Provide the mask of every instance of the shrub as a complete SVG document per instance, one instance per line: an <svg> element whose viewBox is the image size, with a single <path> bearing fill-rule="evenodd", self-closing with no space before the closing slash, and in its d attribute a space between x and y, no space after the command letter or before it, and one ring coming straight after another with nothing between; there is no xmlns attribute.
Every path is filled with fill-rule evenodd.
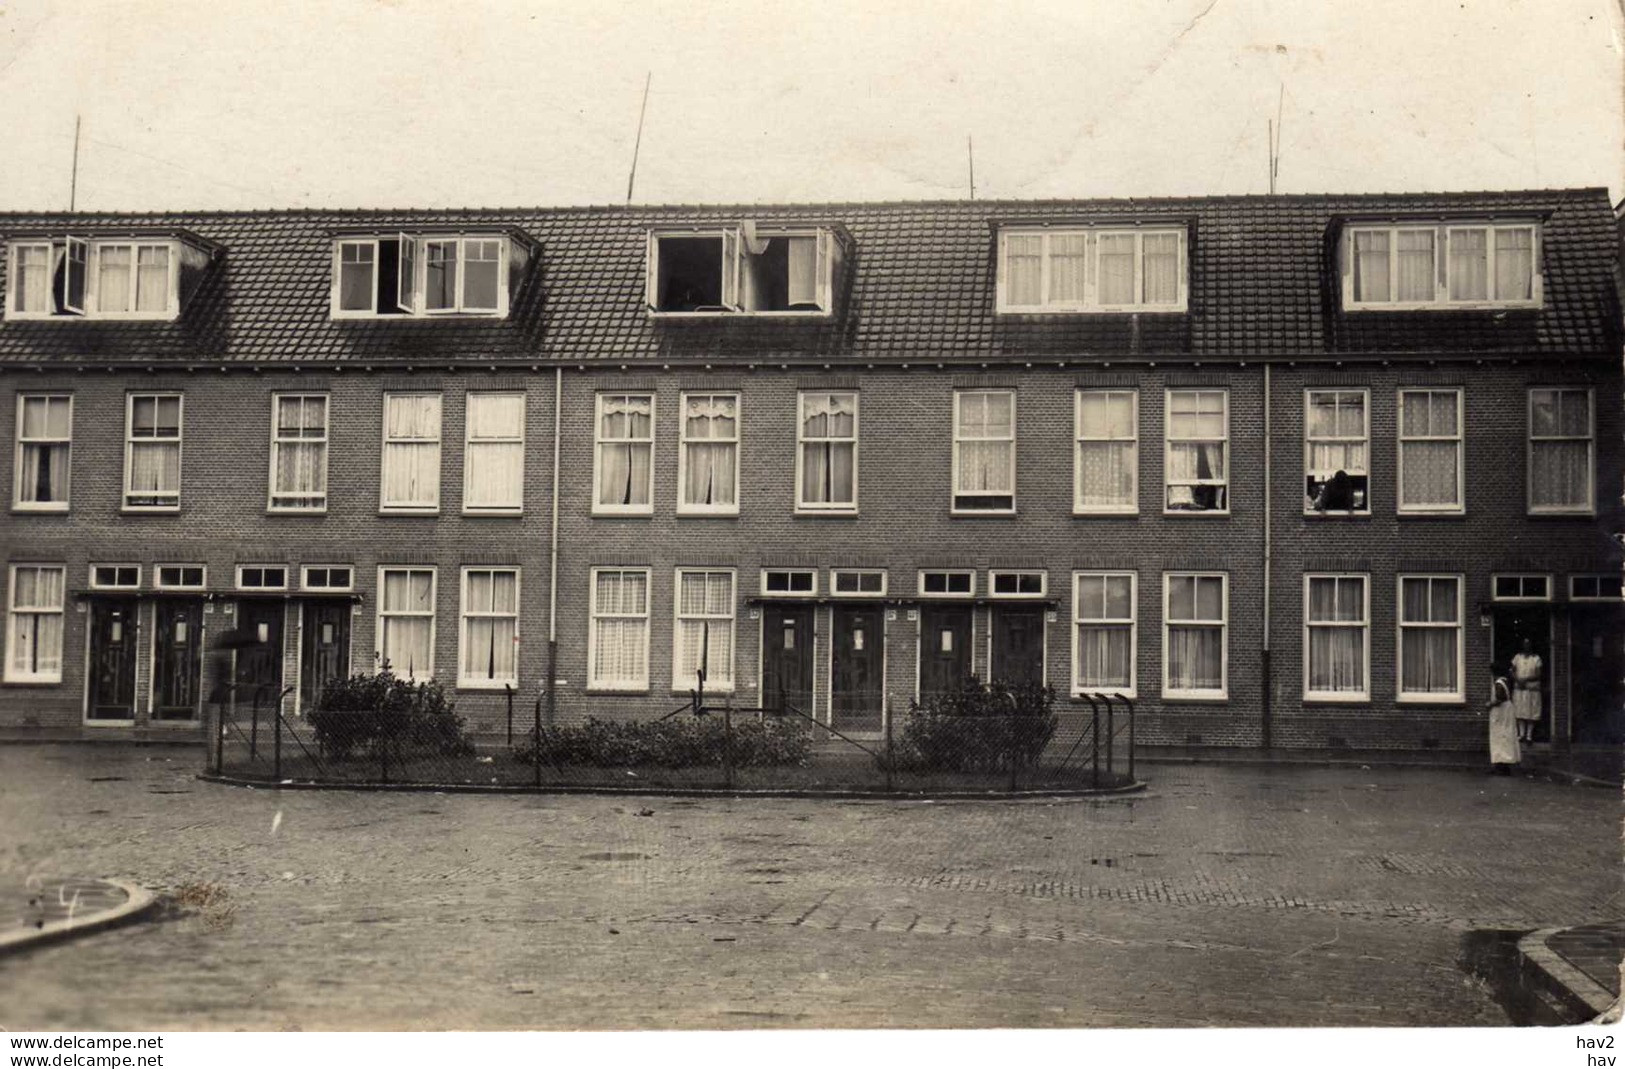
<svg viewBox="0 0 1625 1069"><path fill-rule="evenodd" d="M540 735L539 758L546 764L559 766L624 767L650 766L668 768L716 766L724 764L726 746L735 767L803 765L811 750L811 735L806 723L779 718L747 719L733 723L730 733L719 715L646 721L611 721L589 718L582 723L542 728ZM515 748L516 759L527 764L538 760L538 747L529 741Z"/></svg>
<svg viewBox="0 0 1625 1069"><path fill-rule="evenodd" d="M363 749L374 754L387 745L394 753L406 748L449 756L472 755L474 746L438 681L414 682L397 677L387 667L376 673L362 673L331 682L323 689L319 704L307 714L318 742L328 755L344 759Z"/></svg>
<svg viewBox="0 0 1625 1069"><path fill-rule="evenodd" d="M1057 729L1058 719L1053 711L1054 691L1043 684L1008 684L996 681L985 686L972 677L956 690L913 703L894 756L898 766L923 770L988 771L1035 766Z"/></svg>

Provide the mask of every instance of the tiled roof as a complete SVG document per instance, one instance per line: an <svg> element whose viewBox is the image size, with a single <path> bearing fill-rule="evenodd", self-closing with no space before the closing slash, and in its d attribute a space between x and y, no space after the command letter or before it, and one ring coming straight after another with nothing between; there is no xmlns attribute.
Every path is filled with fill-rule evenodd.
<svg viewBox="0 0 1625 1069"><path fill-rule="evenodd" d="M154 214L0 214L0 235L144 227L183 228L226 249L174 323L0 322L0 364L246 361L260 363L644 362L653 360L984 361L1098 358L1129 354L1219 358L1494 351L1576 355L1617 354L1620 316L1613 274L1618 237L1606 190L1590 189L1491 193L1265 196L1178 199L1017 202L1004 201L426 211L316 210ZM1539 311L1342 314L1330 240L1341 218L1374 215L1521 215L1543 216L1545 304ZM651 320L644 306L645 234L650 226L743 220L839 222L853 241L837 316L813 321L751 319ZM994 221L1089 218L1178 221L1192 226L1189 310L1185 314L1000 316L994 314ZM329 313L332 234L339 230L376 227L379 232L436 227L520 229L541 247L506 320L331 320Z"/></svg>

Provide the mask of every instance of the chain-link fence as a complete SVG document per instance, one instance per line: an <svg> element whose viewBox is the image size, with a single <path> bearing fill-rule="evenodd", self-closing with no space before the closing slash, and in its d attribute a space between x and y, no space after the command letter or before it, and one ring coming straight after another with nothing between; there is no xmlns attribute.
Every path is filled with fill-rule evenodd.
<svg viewBox="0 0 1625 1069"><path fill-rule="evenodd" d="M1089 712L975 715L918 708L883 718L880 733L846 734L789 704L773 709L687 704L661 717L638 719L571 718L548 723L543 702L515 703L503 726L473 733L431 722L407 709L381 709L307 718L287 714L281 694L234 694L213 709L209 771L234 778L272 783L367 784L647 790L689 790L926 794L1070 791L1114 788L1130 784L1134 775L1133 706L1126 698L1095 695Z"/></svg>

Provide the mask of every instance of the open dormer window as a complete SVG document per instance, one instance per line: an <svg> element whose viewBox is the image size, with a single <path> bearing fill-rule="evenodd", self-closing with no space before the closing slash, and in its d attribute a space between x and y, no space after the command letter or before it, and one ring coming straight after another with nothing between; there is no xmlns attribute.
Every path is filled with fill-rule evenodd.
<svg viewBox="0 0 1625 1069"><path fill-rule="evenodd" d="M830 228L761 228L748 221L736 226L657 231L649 235L647 301L654 314L726 315L731 314L780 315L828 315L833 309L835 279L842 256L841 245Z"/></svg>
<svg viewBox="0 0 1625 1069"><path fill-rule="evenodd" d="M503 234L422 235L399 233L391 235L345 237L335 240L333 259L332 315L336 318L405 317L448 315L506 317L512 292L523 274L530 250Z"/></svg>
<svg viewBox="0 0 1625 1069"><path fill-rule="evenodd" d="M210 251L171 236L83 237L70 236L18 239L9 245L7 317L13 319L83 318L121 320L174 318L211 256Z"/></svg>
<svg viewBox="0 0 1625 1069"><path fill-rule="evenodd" d="M999 228L998 311L1002 313L1179 312L1186 311L1188 284L1185 228L1112 225L1070 226L1011 226Z"/></svg>
<svg viewBox="0 0 1625 1069"><path fill-rule="evenodd" d="M1350 224L1344 231L1341 256L1344 307L1353 310L1401 310L1491 307L1539 307L1542 302L1539 225L1528 221L1501 223L1445 221L1385 224Z"/></svg>

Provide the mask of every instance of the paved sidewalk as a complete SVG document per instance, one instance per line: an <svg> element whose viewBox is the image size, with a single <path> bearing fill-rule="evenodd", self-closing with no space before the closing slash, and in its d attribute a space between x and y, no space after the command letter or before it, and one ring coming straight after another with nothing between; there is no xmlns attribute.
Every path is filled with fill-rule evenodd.
<svg viewBox="0 0 1625 1069"><path fill-rule="evenodd" d="M0 889L0 955L63 939L94 932L137 919L156 904L156 896L144 889L124 881L81 878L28 878L21 887Z"/></svg>
<svg viewBox="0 0 1625 1069"><path fill-rule="evenodd" d="M1620 1018L1621 963L1625 958L1625 921L1616 921L1559 929L1543 929L1529 934L1518 943L1526 980L1551 1002L1558 1013L1575 1024L1607 1016L1611 1022Z"/></svg>

